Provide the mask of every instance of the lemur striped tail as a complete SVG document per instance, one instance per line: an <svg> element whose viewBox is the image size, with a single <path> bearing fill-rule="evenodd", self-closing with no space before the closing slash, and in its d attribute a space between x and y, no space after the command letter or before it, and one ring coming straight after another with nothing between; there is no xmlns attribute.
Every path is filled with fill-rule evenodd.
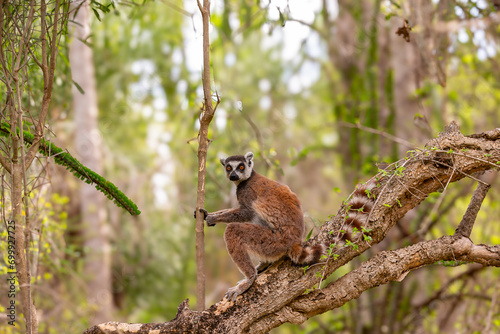
<svg viewBox="0 0 500 334"><path fill-rule="evenodd" d="M327 246L320 244L317 245L303 246L301 244L297 243L290 248L287 255L289 256L293 263L300 265L310 265L319 262L321 258L321 256L326 254Z"/></svg>
<svg viewBox="0 0 500 334"><path fill-rule="evenodd" d="M356 234L361 235L363 226L367 223L367 219L373 207L375 197L371 193L371 189L377 187L375 183L371 182L360 186L354 191L352 198L347 202L348 210L348 215L341 230L333 238L333 242L339 245L345 244L347 240L353 241L356 237ZM297 242L287 253L293 263L301 265L310 265L319 262L322 256L327 254L328 245L324 244L320 244L308 246L303 246Z"/></svg>
<svg viewBox="0 0 500 334"><path fill-rule="evenodd" d="M374 182L370 182L359 186L354 192L350 200L347 202L348 212L343 226L337 235L334 234L334 242L338 244L345 244L346 240L355 241L357 234L358 238L362 233L362 227L366 225L368 217L373 207L375 201L375 197L370 191L377 186Z"/></svg>

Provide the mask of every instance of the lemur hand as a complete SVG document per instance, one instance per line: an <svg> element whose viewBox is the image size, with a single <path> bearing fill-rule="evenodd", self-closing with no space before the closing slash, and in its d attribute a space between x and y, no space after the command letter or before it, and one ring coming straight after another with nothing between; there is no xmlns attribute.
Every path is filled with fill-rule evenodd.
<svg viewBox="0 0 500 334"><path fill-rule="evenodd" d="M203 219L206 220L206 219L208 215L208 214L207 210L203 209L199 209L199 211L203 213L204 215ZM197 211L195 208L194 213L194 218L196 218L196 211Z"/></svg>

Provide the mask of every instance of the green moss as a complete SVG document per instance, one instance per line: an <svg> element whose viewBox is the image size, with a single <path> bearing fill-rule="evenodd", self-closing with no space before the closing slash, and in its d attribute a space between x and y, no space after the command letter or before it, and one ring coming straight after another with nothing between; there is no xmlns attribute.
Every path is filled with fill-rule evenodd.
<svg viewBox="0 0 500 334"><path fill-rule="evenodd" d="M132 215L138 215L141 213L138 209L137 205L126 196L112 183L90 169L84 166L69 153L58 147L49 141L42 138L38 151L42 154L48 157L53 157L56 163L63 166L78 178L88 184L93 184L95 188L105 194L108 199L112 200L117 206L125 209ZM7 123L2 123L0 127L0 135L7 137L11 135L10 125ZM33 144L34 136L28 132L23 131L24 141L27 146ZM19 134L19 129L16 130Z"/></svg>

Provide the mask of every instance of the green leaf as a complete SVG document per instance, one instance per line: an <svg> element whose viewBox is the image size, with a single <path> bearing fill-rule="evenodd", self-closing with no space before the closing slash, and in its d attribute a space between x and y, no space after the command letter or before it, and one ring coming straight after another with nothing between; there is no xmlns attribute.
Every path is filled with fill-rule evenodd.
<svg viewBox="0 0 500 334"><path fill-rule="evenodd" d="M313 227L309 232L306 237L306 241L310 239L311 236L314 229Z"/></svg>
<svg viewBox="0 0 500 334"><path fill-rule="evenodd" d="M99 14L96 9L92 8L92 10L94 13L97 19L101 22L101 19Z"/></svg>
<svg viewBox="0 0 500 334"><path fill-rule="evenodd" d="M82 95L85 95L85 92L79 84L73 80L72 81L73 83L78 90Z"/></svg>

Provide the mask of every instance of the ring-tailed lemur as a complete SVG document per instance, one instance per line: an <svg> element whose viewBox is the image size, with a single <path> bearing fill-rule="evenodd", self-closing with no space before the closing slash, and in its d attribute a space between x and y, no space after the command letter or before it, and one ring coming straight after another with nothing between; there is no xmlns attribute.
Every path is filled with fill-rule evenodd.
<svg viewBox="0 0 500 334"><path fill-rule="evenodd" d="M224 236L228 252L234 262L246 278L228 290L225 296L228 300L234 300L251 286L259 273L286 254L295 264L304 265L316 264L326 252L327 246L322 244L307 246L302 244L305 227L301 206L297 197L288 187L259 174L253 168L253 152L247 154L231 156L220 160L225 169L227 178L236 184L239 207L210 213L203 209L199 209L204 215L208 226L213 226L218 223L228 223ZM355 213L349 223L356 225ZM261 261L256 268L253 263L252 259Z"/></svg>

